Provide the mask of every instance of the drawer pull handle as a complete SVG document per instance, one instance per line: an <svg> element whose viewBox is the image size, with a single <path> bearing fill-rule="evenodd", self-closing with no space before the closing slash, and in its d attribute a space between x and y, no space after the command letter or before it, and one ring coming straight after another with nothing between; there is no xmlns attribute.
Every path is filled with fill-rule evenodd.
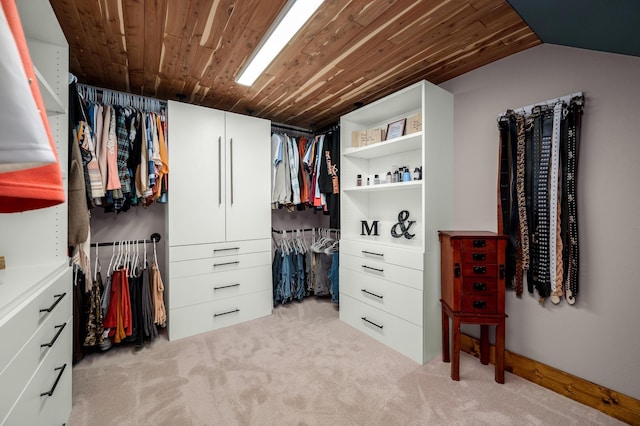
<svg viewBox="0 0 640 426"><path fill-rule="evenodd" d="M476 274L485 274L487 271L485 266L474 266L473 268L473 272Z"/></svg>
<svg viewBox="0 0 640 426"><path fill-rule="evenodd" d="M486 309L486 302L484 301L473 301L473 308L476 309Z"/></svg>
<svg viewBox="0 0 640 426"><path fill-rule="evenodd" d="M361 291L367 294L374 296L378 298L383 299L383 296L381 295L376 294L366 290L367 289L361 289Z"/></svg>
<svg viewBox="0 0 640 426"><path fill-rule="evenodd" d="M484 253L473 253L472 256L473 260L476 261L482 261L486 260L486 254Z"/></svg>
<svg viewBox="0 0 640 426"><path fill-rule="evenodd" d="M49 397L53 395L61 377L64 372L65 369L67 364L65 363L63 366L55 368L54 371L59 371L59 372L55 381L52 387L48 392L44 392L40 394L41 398L43 396L47 396Z"/></svg>
<svg viewBox="0 0 640 426"><path fill-rule="evenodd" d="M218 286L213 288L214 292L216 290L228 288L232 287L236 287L240 285L241 284L237 283L235 284L231 284L223 286Z"/></svg>
<svg viewBox="0 0 640 426"><path fill-rule="evenodd" d="M486 240L482 239L475 239L477 240L473 240L473 247L476 248L481 248L486 247Z"/></svg>
<svg viewBox="0 0 640 426"><path fill-rule="evenodd" d="M234 262L229 262L214 264L213 265L214 268L220 266L231 265L235 264L239 264L239 261L232 261Z"/></svg>
<svg viewBox="0 0 640 426"><path fill-rule="evenodd" d="M459 263L456 263L454 267L454 276L457 278L459 278L461 274L461 270L460 265Z"/></svg>
<svg viewBox="0 0 640 426"><path fill-rule="evenodd" d="M365 317L361 317L362 320L375 326L379 328L379 329L383 329L383 325L380 325L370 320L369 320Z"/></svg>
<svg viewBox="0 0 640 426"><path fill-rule="evenodd" d="M225 312L219 313L214 314L214 318L217 317L225 315L234 313L239 312L239 309L236 308L236 309Z"/></svg>
<svg viewBox="0 0 640 426"><path fill-rule="evenodd" d="M57 325L53 328L57 328L58 330L52 339L49 343L41 344L40 347L52 347L55 343L62 332L66 325L66 323L64 323L60 325Z"/></svg>
<svg viewBox="0 0 640 426"><path fill-rule="evenodd" d="M54 295L54 299L55 297L56 299L52 305L48 308L40 309L39 312L41 313L45 312L49 312L53 311L59 302L63 299L66 294L66 291L65 293L59 294Z"/></svg>
<svg viewBox="0 0 640 426"><path fill-rule="evenodd" d="M385 255L382 253L377 253L364 250L362 250L362 253L365 254L377 256L382 257Z"/></svg>
<svg viewBox="0 0 640 426"><path fill-rule="evenodd" d="M225 251L240 250L240 247L231 247L233 248L228 248L214 249L213 252L215 253L221 251Z"/></svg>
<svg viewBox="0 0 640 426"><path fill-rule="evenodd" d="M365 265L360 265L364 268L372 270L379 272L384 272L384 269L381 269L372 267Z"/></svg>
<svg viewBox="0 0 640 426"><path fill-rule="evenodd" d="M474 290L481 291L486 291L487 287L485 283L479 282L475 282L473 285Z"/></svg>

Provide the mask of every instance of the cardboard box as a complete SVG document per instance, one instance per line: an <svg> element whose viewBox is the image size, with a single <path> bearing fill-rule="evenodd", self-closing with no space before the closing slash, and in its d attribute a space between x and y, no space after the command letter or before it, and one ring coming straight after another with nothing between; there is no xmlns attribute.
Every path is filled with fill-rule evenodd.
<svg viewBox="0 0 640 426"><path fill-rule="evenodd" d="M360 132L353 132L353 137L355 137L357 133L357 138L352 139L352 146L356 142L358 147L362 147L377 143L383 141L385 137L385 130L378 128L376 129L370 129L359 131Z"/></svg>
<svg viewBox="0 0 640 426"><path fill-rule="evenodd" d="M410 134L422 131L422 113L420 112L407 118L405 132L405 134Z"/></svg>
<svg viewBox="0 0 640 426"><path fill-rule="evenodd" d="M360 142L360 131L353 131L352 134L352 147L357 148L361 147Z"/></svg>

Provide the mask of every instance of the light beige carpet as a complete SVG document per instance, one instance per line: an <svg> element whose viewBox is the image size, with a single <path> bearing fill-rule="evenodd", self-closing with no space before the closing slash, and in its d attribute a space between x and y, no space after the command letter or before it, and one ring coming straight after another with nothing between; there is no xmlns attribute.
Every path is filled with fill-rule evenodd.
<svg viewBox="0 0 640 426"><path fill-rule="evenodd" d="M435 359L424 365L420 365L339 321L337 308L329 301L310 298L303 302L277 307L272 316L169 343L163 335L137 352L132 346L113 348L107 352L89 355L73 368L73 406L70 425L437 425L614 425L622 423L604 414L508 373L503 386L494 382L494 366L484 366L475 358L462 353L459 382L450 380L450 365Z"/></svg>

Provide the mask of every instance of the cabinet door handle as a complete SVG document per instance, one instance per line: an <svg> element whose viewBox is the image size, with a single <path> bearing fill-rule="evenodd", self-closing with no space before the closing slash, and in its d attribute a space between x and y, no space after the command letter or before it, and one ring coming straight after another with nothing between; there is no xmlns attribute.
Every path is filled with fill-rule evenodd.
<svg viewBox="0 0 640 426"><path fill-rule="evenodd" d="M52 305L48 308L44 308L39 310L40 313L53 311L59 302L63 299L66 294L66 291L65 293L59 294L55 294L54 297L56 299Z"/></svg>
<svg viewBox="0 0 640 426"><path fill-rule="evenodd" d="M476 309L486 309L486 302L484 301L479 301L475 300L477 301L473 301L473 308Z"/></svg>
<svg viewBox="0 0 640 426"><path fill-rule="evenodd" d="M231 205L233 205L234 199L234 194L233 187L234 189L233 176L233 138L231 138L230 141L230 180L231 178L230 187L230 197Z"/></svg>
<svg viewBox="0 0 640 426"><path fill-rule="evenodd" d="M486 257L485 253L473 253L472 255L472 259L475 261L483 261L487 258Z"/></svg>
<svg viewBox="0 0 640 426"><path fill-rule="evenodd" d="M459 278L461 274L461 270L459 262L454 265L454 276L457 278Z"/></svg>
<svg viewBox="0 0 640 426"><path fill-rule="evenodd" d="M213 267L228 265L239 264L239 261L232 261L234 262L229 262L213 264Z"/></svg>
<svg viewBox="0 0 640 426"><path fill-rule="evenodd" d="M486 267L484 266L474 266L473 268L473 272L476 274L485 274L486 272Z"/></svg>
<svg viewBox="0 0 640 426"><path fill-rule="evenodd" d="M219 162L218 169L218 179L219 201L219 207L222 203L222 180L221 182L222 176L222 165L221 160L222 162L221 154L222 156L221 149L221 136L219 136L218 143L218 158Z"/></svg>
<svg viewBox="0 0 640 426"><path fill-rule="evenodd" d="M364 268L372 270L379 272L384 272L384 269L381 269L372 267L365 265L361 265L363 269Z"/></svg>
<svg viewBox="0 0 640 426"><path fill-rule="evenodd" d="M239 308L238 310L237 308L232 310L220 313L218 313L214 314L214 318L217 317L225 315L234 313L239 312Z"/></svg>
<svg viewBox="0 0 640 426"><path fill-rule="evenodd" d="M476 248L481 248L486 247L486 240L482 239L475 239L477 240L473 240L473 247Z"/></svg>
<svg viewBox="0 0 640 426"><path fill-rule="evenodd" d="M474 290L481 291L486 291L487 287L485 283L479 282L475 282L473 285Z"/></svg>
<svg viewBox="0 0 640 426"><path fill-rule="evenodd" d="M382 257L385 255L382 253L377 253L364 250L360 251L364 254L372 255Z"/></svg>
<svg viewBox="0 0 640 426"><path fill-rule="evenodd" d="M214 292L216 290L228 288L232 287L236 287L240 285L239 283L234 283L236 284L231 284L222 286L218 286L213 288Z"/></svg>
<svg viewBox="0 0 640 426"><path fill-rule="evenodd" d="M55 368L54 371L59 371L59 372L55 381L52 387L48 392L44 392L40 394L41 398L43 396L47 396L49 397L53 395L61 377L64 372L65 369L67 364L65 363L63 366Z"/></svg>
<svg viewBox="0 0 640 426"><path fill-rule="evenodd" d="M60 325L57 325L53 328L57 328L58 330L52 339L49 343L41 344L40 347L52 347L62 332L66 325L66 323L64 323Z"/></svg>
<svg viewBox="0 0 640 426"><path fill-rule="evenodd" d="M383 296L381 295L376 294L369 291L365 289L361 289L361 291L365 293L376 297L380 299L383 299Z"/></svg>
<svg viewBox="0 0 640 426"><path fill-rule="evenodd" d="M365 317L361 317L362 320L375 326L379 328L379 329L383 329L383 325L380 325L370 320Z"/></svg>

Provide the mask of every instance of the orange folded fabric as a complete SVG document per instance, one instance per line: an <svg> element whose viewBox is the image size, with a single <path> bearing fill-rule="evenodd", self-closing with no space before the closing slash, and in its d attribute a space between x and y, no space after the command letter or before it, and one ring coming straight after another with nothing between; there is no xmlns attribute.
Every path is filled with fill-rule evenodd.
<svg viewBox="0 0 640 426"><path fill-rule="evenodd" d="M32 80L30 88L44 124L48 139L56 159L56 163L19 171L0 173L0 213L11 213L38 209L52 206L65 202L65 196L59 160L46 113L46 109L36 79L35 73L17 8L14 0L0 0L4 12L17 46L26 73L25 78Z"/></svg>

